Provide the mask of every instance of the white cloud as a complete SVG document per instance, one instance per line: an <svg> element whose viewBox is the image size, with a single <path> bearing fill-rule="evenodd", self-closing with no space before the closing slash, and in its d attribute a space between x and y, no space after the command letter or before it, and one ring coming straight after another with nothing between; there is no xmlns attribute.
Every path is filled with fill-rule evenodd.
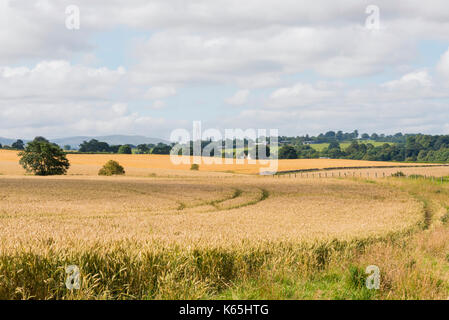
<svg viewBox="0 0 449 320"><path fill-rule="evenodd" d="M166 99L184 88L219 85L231 86L251 90L251 99L257 102L259 109L241 109L241 118L271 127L271 123L292 133L327 129L334 124L351 129L359 125L388 128L398 125L413 129L448 128L444 102L436 99L447 98L447 90L440 83L449 79L449 50L441 58L434 73L431 64L424 70L412 70L422 40L449 42L449 13L446 0L408 0L406 6L399 1L380 0L375 3L380 7L381 30L372 33L364 28L366 1L352 0L336 1L276 0L218 0L172 1L116 0L106 1L76 0L81 10L81 30L71 32L65 28L65 7L74 2L70 0L36 0L22 1L0 0L0 135L12 136L36 132L54 135L81 134L141 130L147 125L147 130L166 130L174 121L143 116L148 110L133 106L140 99L150 99L151 108L164 108ZM102 45L108 45L108 35L118 29L131 33L128 40L115 39L132 59L129 69L96 67L111 61L102 61ZM405 75L386 80L383 85L370 84L370 75L395 73L405 69ZM246 104L249 95L244 90L227 99L229 103ZM341 87L332 82L337 78L348 85ZM229 123L238 123L239 119L231 118ZM260 94L259 88L265 88L265 93ZM273 92L266 100L266 92ZM178 115L166 114L173 119ZM216 121L227 122L221 118Z"/></svg>
<svg viewBox="0 0 449 320"><path fill-rule="evenodd" d="M172 96L176 94L176 89L173 87L171 87L155 86L147 90L148 91L144 94L144 98L152 100L155 99L163 99Z"/></svg>
<svg viewBox="0 0 449 320"><path fill-rule="evenodd" d="M290 87L279 88L270 95L269 106L279 108L286 107L311 106L317 103L323 103L327 101L331 98L335 98L336 94L333 88L331 88L329 84L322 83L314 85L303 83L298 83Z"/></svg>
<svg viewBox="0 0 449 320"><path fill-rule="evenodd" d="M70 62L62 60L56 60L54 61L43 61L37 64L33 68L23 67L0 67L0 100L14 99L33 100L38 99L52 101L56 99L75 99L98 98L108 99L112 91L123 77L126 75L126 70L122 67L112 70L105 68L91 68L78 65L72 65Z"/></svg>
<svg viewBox="0 0 449 320"><path fill-rule="evenodd" d="M449 85L449 48L441 57L437 65L437 70L439 73Z"/></svg>
<svg viewBox="0 0 449 320"><path fill-rule="evenodd" d="M152 108L155 109L161 109L165 107L166 103L164 101L160 100L157 100L153 103Z"/></svg>
<svg viewBox="0 0 449 320"><path fill-rule="evenodd" d="M92 29L87 28L81 29L76 32L71 32L65 28L65 5L69 5L67 1L36 0L24 1L0 0L0 42L2 45L0 52L0 64L20 61L22 59L36 59L38 60L67 58L77 53L90 50L94 47L88 43L89 34Z"/></svg>
<svg viewBox="0 0 449 320"><path fill-rule="evenodd" d="M249 90L238 90L233 96L226 99L226 103L230 104L231 105L239 106L245 104L248 100L248 99L250 92Z"/></svg>
<svg viewBox="0 0 449 320"><path fill-rule="evenodd" d="M119 116L124 116L128 111L128 106L125 104L121 103L117 103L112 106L113 111Z"/></svg>
<svg viewBox="0 0 449 320"><path fill-rule="evenodd" d="M156 136L167 135L170 127L179 122L144 116L131 111L127 103L123 102L127 97L120 96L120 92L127 75L126 70L120 67L115 70L104 68L91 68L72 64L67 61L57 60L55 61L43 61L30 68L26 67L0 67L0 136L30 138L36 135L44 135L50 137L74 135L90 135L139 132L143 134Z"/></svg>
<svg viewBox="0 0 449 320"><path fill-rule="evenodd" d="M389 89L412 90L417 88L428 87L432 85L432 80L427 71L425 70L423 71L418 71L406 74L407 75L402 76L399 80L395 80L387 82L381 85Z"/></svg>

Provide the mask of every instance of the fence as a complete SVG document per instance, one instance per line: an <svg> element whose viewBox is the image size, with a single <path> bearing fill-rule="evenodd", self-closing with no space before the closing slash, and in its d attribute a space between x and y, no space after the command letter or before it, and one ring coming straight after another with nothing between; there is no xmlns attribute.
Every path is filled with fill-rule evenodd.
<svg viewBox="0 0 449 320"><path fill-rule="evenodd" d="M343 172L309 172L287 173L283 173L281 172L273 176L273 178L319 178L317 179L324 178L364 178L384 178L389 177L396 176L397 172L366 172L358 171ZM410 174L399 175L399 177L414 179L429 179L433 181L442 182L449 182L449 177L438 177L430 175Z"/></svg>

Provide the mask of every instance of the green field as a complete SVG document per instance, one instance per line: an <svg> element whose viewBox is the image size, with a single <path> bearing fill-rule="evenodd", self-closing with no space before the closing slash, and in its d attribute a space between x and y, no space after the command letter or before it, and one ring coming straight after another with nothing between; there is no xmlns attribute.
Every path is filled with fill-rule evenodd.
<svg viewBox="0 0 449 320"><path fill-rule="evenodd" d="M322 151L329 146L329 143L322 143L318 144L310 144L310 146L314 149L318 151ZM380 146L388 142L380 142L372 140L366 140L364 141L359 141L359 143L363 144L367 144L369 143L374 145L375 147ZM352 143L349 141L345 142L341 142L340 145L341 149L343 150L347 148ZM387 143L390 144L392 143Z"/></svg>
<svg viewBox="0 0 449 320"><path fill-rule="evenodd" d="M357 141L361 144L367 144L369 143L375 146L375 147L380 146L381 146L386 143L391 144L393 143L384 142L380 142L372 140L365 140L363 141ZM322 151L329 146L329 143L321 143L317 144L310 144L311 147L316 150L321 152ZM351 142L352 141L344 141L346 142L341 142L340 145L341 149L343 150L350 146ZM247 148L236 148L236 153L238 154L244 150L247 150ZM271 150L272 152L276 150L272 145Z"/></svg>

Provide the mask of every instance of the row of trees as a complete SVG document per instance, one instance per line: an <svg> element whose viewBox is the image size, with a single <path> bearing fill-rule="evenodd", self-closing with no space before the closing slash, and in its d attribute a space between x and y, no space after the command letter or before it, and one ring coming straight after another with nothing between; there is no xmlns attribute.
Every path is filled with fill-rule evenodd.
<svg viewBox="0 0 449 320"><path fill-rule="evenodd" d="M161 143L157 144L139 144L137 147L129 144L123 145L109 145L108 143L99 141L95 139L91 139L90 141L85 141L80 145L79 152L90 153L110 153L129 154L133 153L134 148L135 153L144 154L169 154L172 146Z"/></svg>
<svg viewBox="0 0 449 320"><path fill-rule="evenodd" d="M339 142L335 140L331 141L328 147L320 151L315 150L309 145L300 144L296 145L286 145L281 147L278 154L280 159L312 158L327 157L359 160L382 161L418 161L441 162L449 161L449 135L434 136L430 135L407 135L404 143L386 143L379 146L375 146L371 143L365 143L354 140L347 148L342 149Z"/></svg>
<svg viewBox="0 0 449 320"><path fill-rule="evenodd" d="M0 144L0 149L11 149L20 150L24 150L25 144L22 139L18 139L17 141L11 144L11 146L5 145Z"/></svg>
<svg viewBox="0 0 449 320"><path fill-rule="evenodd" d="M405 135L401 133L397 133L393 135L389 135L373 133L372 134L364 133L360 135L357 129L352 132L344 132L340 130L336 132L334 131L329 131L325 133L321 133L316 136L311 136L307 135L303 136L292 137L282 136L278 138L281 143L296 145L308 143L316 144L323 143L330 143L334 141L340 142L347 141L351 141L356 139L367 140L371 140L381 142L404 143L406 142L406 137L411 135Z"/></svg>

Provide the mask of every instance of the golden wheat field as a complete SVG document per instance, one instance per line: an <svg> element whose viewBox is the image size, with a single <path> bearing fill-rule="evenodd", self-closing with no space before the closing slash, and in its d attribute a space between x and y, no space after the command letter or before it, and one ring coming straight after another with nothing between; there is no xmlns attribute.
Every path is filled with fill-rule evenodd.
<svg viewBox="0 0 449 320"><path fill-rule="evenodd" d="M347 180L311 181L277 180L266 178L249 178L244 181L240 178L174 179L155 178L139 179L106 179L96 178L86 179L68 178L2 177L0 181L0 218L2 246L10 247L17 243L39 243L48 239L62 245L74 241L82 241L87 243L129 240L140 242L153 241L186 245L203 243L225 246L232 246L243 241L309 241L321 239L327 240L335 238L345 239L357 236L383 235L389 232L405 230L420 221L422 205L405 193L392 189Z"/></svg>
<svg viewBox="0 0 449 320"><path fill-rule="evenodd" d="M448 168L443 166L397 168L339 169L322 172L283 175L274 177L243 173L255 173L254 168L237 165L230 170L219 167L202 166L198 172L172 166L166 156L114 155L68 155L72 167L66 176L37 177L26 175L17 163L16 152L2 151L0 155L0 299L321 299L446 298L449 294L449 280L443 271L449 269L447 231L449 191L446 181L423 177L448 175ZM314 168L384 166L388 164L340 160L280 160L280 170L297 170ZM375 264L381 268L384 281L379 291L367 291L359 278L366 266ZM124 166L127 174L120 177L99 177L96 172L109 159L114 159ZM78 265L82 277L80 290L68 290L65 285L67 265ZM388 176L399 170L423 176L418 179L394 178Z"/></svg>
<svg viewBox="0 0 449 320"><path fill-rule="evenodd" d="M190 164L182 164L176 165L171 162L169 155L135 155L113 154L68 154L68 158L71 164L71 167L68 172L69 175L96 175L100 167L109 160L113 160L117 161L124 166L127 170L128 175L135 176L140 176L155 173L170 175L181 175L189 175ZM343 159L296 159L292 160L278 160L278 171L284 171L305 170L329 168L356 167L389 167L408 166L412 167L418 165L413 163L399 163L371 161L347 160ZM216 173L228 173L259 174L261 168L269 171L269 164L262 164L258 162L254 164L249 163L247 159L243 164L201 164L199 172ZM26 171L18 164L19 158L16 151L8 150L0 150L0 174L22 174ZM206 161L214 158L205 158ZM189 160L193 164L193 158Z"/></svg>

